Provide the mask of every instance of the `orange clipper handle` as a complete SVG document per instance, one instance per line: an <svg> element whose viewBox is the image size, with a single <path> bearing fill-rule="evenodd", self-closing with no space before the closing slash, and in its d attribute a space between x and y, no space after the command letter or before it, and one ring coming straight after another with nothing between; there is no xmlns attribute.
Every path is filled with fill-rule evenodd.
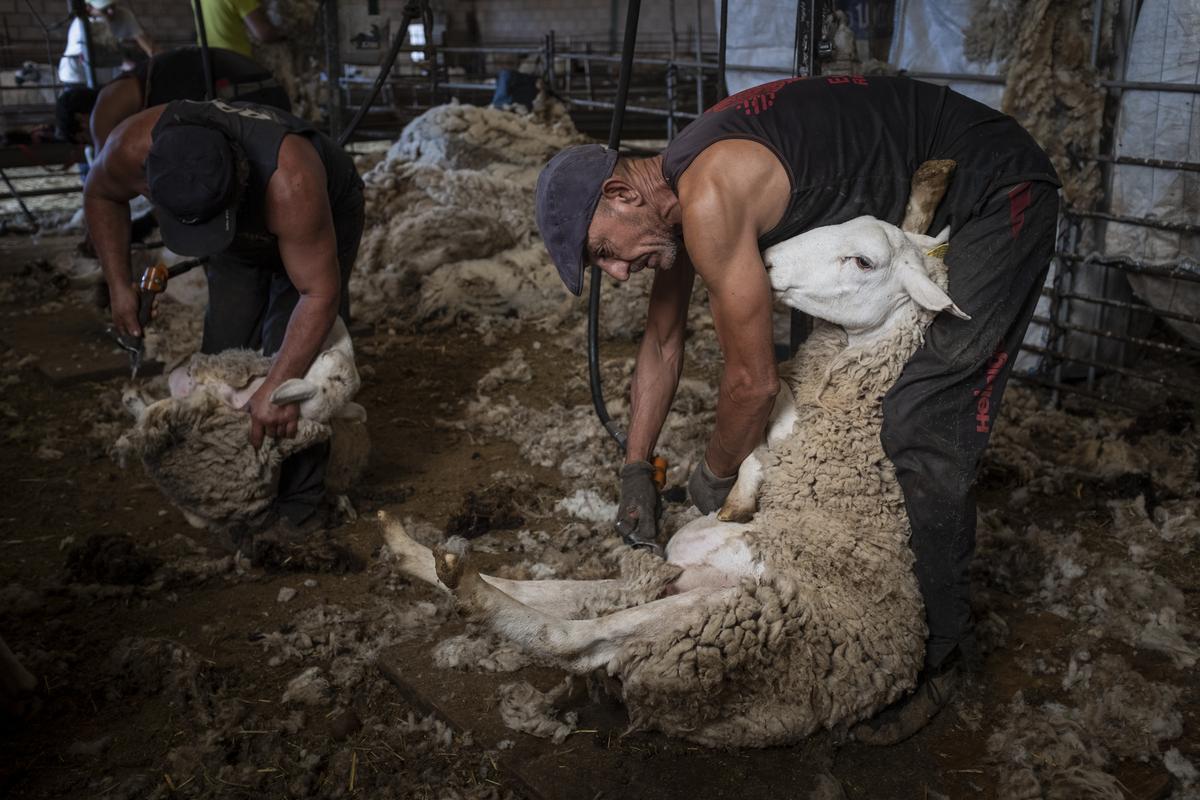
<svg viewBox="0 0 1200 800"><path fill-rule="evenodd" d="M668 460L660 456L654 456L652 460L652 465L654 469L653 479L657 489L660 493L664 490L666 481L666 473L668 466Z"/></svg>
<svg viewBox="0 0 1200 800"><path fill-rule="evenodd" d="M168 277L168 270L165 264L160 262L146 269L142 276L139 289L143 292L155 294L162 293L166 288Z"/></svg>

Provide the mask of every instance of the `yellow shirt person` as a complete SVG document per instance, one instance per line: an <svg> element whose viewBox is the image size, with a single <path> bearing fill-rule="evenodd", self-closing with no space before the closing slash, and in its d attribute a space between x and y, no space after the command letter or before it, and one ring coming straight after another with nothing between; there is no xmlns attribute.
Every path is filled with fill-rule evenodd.
<svg viewBox="0 0 1200 800"><path fill-rule="evenodd" d="M286 37L270 20L261 5L261 0L200 0L208 46L234 51L248 57L252 56L250 33L260 43L281 41Z"/></svg>

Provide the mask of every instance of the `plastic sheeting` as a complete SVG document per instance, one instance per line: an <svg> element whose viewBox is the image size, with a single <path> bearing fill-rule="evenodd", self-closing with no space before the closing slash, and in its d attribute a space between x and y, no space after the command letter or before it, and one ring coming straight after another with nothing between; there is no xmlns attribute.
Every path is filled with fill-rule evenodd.
<svg viewBox="0 0 1200 800"><path fill-rule="evenodd" d="M968 61L963 51L964 33L970 23L973 0L897 0L893 42L888 62L904 71L939 73L994 75L1000 74L1001 65L994 63L981 64ZM1003 95L1003 84L986 84L964 81L957 81L947 84L956 91L998 109Z"/></svg>
<svg viewBox="0 0 1200 800"><path fill-rule="evenodd" d="M727 42L727 64L773 67L775 71L761 71L738 69L727 69L726 82L730 94L734 94L750 87L791 75L794 61L795 29L797 0L756 0L749 3L730 3ZM715 18L719 21L720 0L715 1Z"/></svg>
<svg viewBox="0 0 1200 800"><path fill-rule="evenodd" d="M1200 0L1145 0L1138 17L1129 54L1126 77L1129 81L1200 84ZM1200 95L1180 92L1125 91L1121 99L1117 133L1117 154L1121 156L1200 163ZM1200 173L1120 164L1113 169L1111 210L1114 214L1155 218L1161 221L1195 224L1200 218ZM1110 222L1105 237L1105 253L1158 263L1190 260L1190 272L1200 273L1200 235L1178 233ZM1200 284L1146 275L1130 275L1128 280L1139 297L1158 310L1200 316ZM1166 319L1171 326L1194 345L1200 346L1200 325Z"/></svg>

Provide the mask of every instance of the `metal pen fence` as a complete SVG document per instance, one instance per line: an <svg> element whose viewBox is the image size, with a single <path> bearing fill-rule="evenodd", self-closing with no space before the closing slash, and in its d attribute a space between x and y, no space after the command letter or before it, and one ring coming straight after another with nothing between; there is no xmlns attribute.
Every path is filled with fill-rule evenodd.
<svg viewBox="0 0 1200 800"><path fill-rule="evenodd" d="M1013 375L1016 379L1049 389L1057 399L1068 393L1131 409L1148 406L1166 397L1193 398L1200 387L1200 265L1194 257L1153 260L1102 247L1109 228L1140 230L1196 242L1200 234L1200 223L1113 212L1107 204L1107 196L1093 208L1062 207L1051 278L1043 291L1046 301L1033 318L1045 336L1027 341L1023 350L1035 365ZM496 72L534 60L544 83L570 107L576 117L590 113L598 118L613 109L619 59L604 42L560 38L551 32L535 40L476 46L443 46L430 43L403 49L424 54L422 61L390 79L379 102L375 135L393 135L406 118L455 96L484 103L495 89ZM716 37L693 29L689 38L676 35L641 44L636 59L626 122L649 137L669 140L718 96ZM1158 170L1167 177L1200 173L1200 162L1128 156L1119 151L1113 114L1109 113L1101 130L1102 152L1078 158L1100 165L1108 188L1114 168L1127 167ZM1124 76L1095 81L1112 111L1126 92L1200 93L1194 84L1125 80ZM792 69L730 64L725 68L788 76L817 69L816 48L801 46ZM908 71L908 76L933 82L1005 83L1003 76ZM1187 297L1185 304L1152 304L1130 284L1130 280L1156 280L1169 298ZM349 107L370 81L366 78L343 78L335 83L344 105ZM801 26L816 22L802 18L809 3L800 3ZM1131 39L1126 39L1123 63L1127 63Z"/></svg>
<svg viewBox="0 0 1200 800"><path fill-rule="evenodd" d="M1158 170L1169 176L1200 172L1200 162L1121 155L1118 149L1115 112L1125 91L1200 94L1197 84L1126 80L1122 77L1096 80L1108 108L1100 138L1105 145L1102 153L1078 156L1079 160L1098 164L1103 171L1106 190L1096 208L1060 206L1060 223L1051 276L1042 292L1047 300L1032 322L1045 330L1044 342L1030 337L1022 349L1036 364L1014 374L1015 379L1051 390L1057 403L1065 393L1132 410L1143 409L1171 397L1193 402L1200 387L1200 262L1187 255L1157 262L1135 257L1117 247L1105 251L1106 236L1113 226L1164 233L1180 237L1185 252L1188 239L1200 245L1200 223L1106 211L1114 167L1133 167ZM633 61L643 84L657 83L659 104L646 99L646 91L626 112L664 119L663 136L669 140L677 131L679 123L696 117L704 109L706 87L713 98L718 63L699 54L657 56L640 55ZM592 65L613 63L617 57L577 48L554 52L552 37L544 55L548 64L558 58L565 64L553 74L572 74L579 62L587 79L585 89L560 80L553 86L572 107L612 109L612 102L599 96ZM1006 83L1003 76L906 71L907 76L933 82ZM1161 283L1157 296L1168 296L1170 302L1152 304L1130 281L1145 277ZM679 102L678 86L696 78L695 111ZM798 70L731 64L726 68L793 76ZM1131 39L1127 39L1121 64L1128 64Z"/></svg>

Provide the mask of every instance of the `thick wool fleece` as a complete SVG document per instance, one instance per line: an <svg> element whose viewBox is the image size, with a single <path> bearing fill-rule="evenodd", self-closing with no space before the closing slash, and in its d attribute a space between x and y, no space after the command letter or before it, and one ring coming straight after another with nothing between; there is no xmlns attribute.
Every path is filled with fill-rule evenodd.
<svg viewBox="0 0 1200 800"><path fill-rule="evenodd" d="M887 337L849 348L844 330L821 323L792 362L780 371L795 393L798 418L791 436L767 455L758 514L742 535L764 569L759 581L744 581L738 589L711 594L653 638L629 642L608 668L620 677L633 727L657 729L710 746L763 746L794 741L820 728L852 724L877 712L912 688L923 660L926 631L922 602L914 573L903 497L880 441L883 397L921 342L932 315L911 303ZM932 264L934 281L945 286L945 269L940 263Z"/></svg>
<svg viewBox="0 0 1200 800"><path fill-rule="evenodd" d="M278 440L267 438L257 451L248 442L249 418L245 413L230 408L207 387L202 386L185 398L167 398L148 407L139 422L118 441L115 450L123 460L133 455L141 459L147 473L172 503L182 510L192 524L218 530L241 524L252 525L260 523L277 491L281 461L289 455L329 438L329 426L301 419L295 438Z"/></svg>
<svg viewBox="0 0 1200 800"><path fill-rule="evenodd" d="M267 375L270 369L271 360L256 351L248 349L230 349L217 354L194 353L190 359L187 372L197 384L210 383L225 383L234 389L244 388L254 380Z"/></svg>

